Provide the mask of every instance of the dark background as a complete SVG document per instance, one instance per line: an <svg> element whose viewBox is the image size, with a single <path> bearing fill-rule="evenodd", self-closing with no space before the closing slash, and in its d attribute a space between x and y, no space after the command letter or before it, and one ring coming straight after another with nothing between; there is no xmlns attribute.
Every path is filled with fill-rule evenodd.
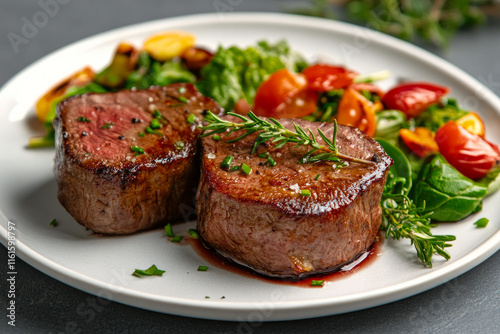
<svg viewBox="0 0 500 334"><path fill-rule="evenodd" d="M0 270L1 274L0 287L1 304L0 333L134 333L138 332L193 333L199 332L228 333L288 333L292 332L309 333L337 332L348 333L368 332L378 333L497 333L500 316L500 251L495 254L479 266L441 286L415 296L391 304L351 313L314 319L284 322L241 324L236 322L223 322L188 318L157 313L103 300L68 286L47 276L17 258L16 328L8 326L5 315L7 284L5 278L7 259L7 250L1 246ZM20 45L17 54L13 49L7 37L8 32L20 33L23 17L30 18L41 9L38 1L12 0L0 0L0 86L25 67L45 55L79 39L112 29L135 23L175 16L198 13L213 13L217 11L213 0L191 0L173 1L145 0L141 1L63 0L67 3L59 6L59 12L25 44ZM500 19L491 18L488 24L480 28L461 32L452 40L450 48L445 51L420 43L425 48L450 61L476 78L500 96ZM234 11L271 11L279 12L306 1L238 0L219 0L228 3L232 3ZM80 317L76 311L78 306L84 302L96 311L92 317Z"/></svg>

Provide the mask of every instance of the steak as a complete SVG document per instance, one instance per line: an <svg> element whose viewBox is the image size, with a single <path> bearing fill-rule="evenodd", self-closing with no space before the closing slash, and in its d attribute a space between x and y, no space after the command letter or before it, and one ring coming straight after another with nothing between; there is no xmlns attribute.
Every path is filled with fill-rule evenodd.
<svg viewBox="0 0 500 334"><path fill-rule="evenodd" d="M77 222L99 233L108 234L127 234L146 229L168 222L178 220L189 214L189 208L194 213L193 203L199 178L199 149L198 140L201 132L197 125L206 109L218 114L223 110L215 101L201 95L192 84L174 84L166 87L154 87L144 90L97 94L92 93L68 98L58 105L54 126L56 130L56 151L54 171L57 180L59 201Z"/></svg>
<svg viewBox="0 0 500 334"><path fill-rule="evenodd" d="M352 162L341 168L339 162L297 163L310 148L289 143L277 150L271 140L260 145L254 155L249 154L258 132L232 143L207 137L202 138L202 166L201 179L197 195L198 231L204 242L219 253L262 274L279 277L299 278L335 270L344 264L354 260L371 246L378 232L382 212L379 204L388 170L393 162L376 141L355 128L338 125L337 144L339 151L350 156L372 161L368 164ZM293 122L304 128L310 128L316 134L319 127L330 139L333 134L333 123L318 123L301 120L281 119L281 124L293 131ZM234 157L233 167L244 163L253 168L249 176L239 170L230 172L221 168L221 163L228 154ZM273 167L266 163L266 158L257 157L267 151L277 164ZM241 130L232 134L227 138L235 138L245 133ZM300 190L310 190L310 196L303 196ZM325 144L317 134L318 142ZM232 119L230 115L224 119Z"/></svg>

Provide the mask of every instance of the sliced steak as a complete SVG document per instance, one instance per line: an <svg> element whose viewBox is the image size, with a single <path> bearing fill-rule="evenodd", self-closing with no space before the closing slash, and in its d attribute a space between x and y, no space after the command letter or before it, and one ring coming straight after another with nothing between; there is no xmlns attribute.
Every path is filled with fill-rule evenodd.
<svg viewBox="0 0 500 334"><path fill-rule="evenodd" d="M392 161L377 142L357 129L339 125L337 139L339 151L353 157L371 160L372 164L351 163L346 167L340 168L333 162L298 164L299 159L307 152L308 147L296 147L290 143L277 150L270 141L258 147L257 153L249 155L257 133L233 143L228 143L223 140L216 141L209 137L202 138L202 173L197 195L198 230L204 242L226 257L266 275L283 277L302 278L309 275L331 271L353 260L373 244L381 221L380 200L387 173ZM316 123L299 120L280 119L281 123L287 128L293 130L292 120L304 128L311 128L316 134L319 127L331 139L334 126L330 123ZM252 168L251 175L246 175L240 171L229 172L220 168L221 163L228 154L234 156L233 167L244 163ZM274 168L266 165L266 159L256 156L268 151L277 164ZM310 190L311 196L301 196L301 190ZM235 138L244 132L233 133L229 138Z"/></svg>
<svg viewBox="0 0 500 334"><path fill-rule="evenodd" d="M146 90L99 94L88 94L72 97L60 103L54 123L56 131L56 153L54 170L58 186L58 199L76 221L98 233L111 234L128 234L182 218L184 214L192 212L195 192L199 179L199 155L198 140L201 132L197 127L205 109L220 114L221 107L209 98L203 96L190 84L175 84L165 87L153 87ZM188 121L191 114L197 118L191 125Z"/></svg>

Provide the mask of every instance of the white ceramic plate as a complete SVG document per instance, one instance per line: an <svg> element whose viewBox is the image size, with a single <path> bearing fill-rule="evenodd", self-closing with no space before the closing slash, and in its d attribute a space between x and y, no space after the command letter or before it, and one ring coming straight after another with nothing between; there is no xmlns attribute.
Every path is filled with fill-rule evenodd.
<svg viewBox="0 0 500 334"><path fill-rule="evenodd" d="M301 51L309 60L326 56L331 63L342 63L363 74L389 68L394 77L384 83L385 88L392 86L399 77L435 82L452 88L452 96L457 97L462 106L480 111L489 129L500 128L500 100L486 88L462 71L442 60L409 44L359 27L331 21L287 15L254 13L249 14L199 15L156 21L115 30L70 45L40 60L20 73L4 86L0 93L0 140L2 151L0 158L0 231L2 242L7 245L7 220L15 224L16 250L18 256L43 272L65 283L93 294L138 307L179 315L226 320L285 320L322 316L367 308L404 298L434 287L455 277L477 265L500 248L500 206L500 192L486 199L482 212L458 223L441 224L434 233L453 234L458 237L450 251L452 260L445 262L436 257L434 269L425 269L419 262L409 243L385 241L380 256L368 266L345 278L330 282L323 288L305 288L267 283L213 267L206 272L197 272L198 265L206 264L191 247L169 243L160 229L128 236L96 237L75 222L56 200L56 186L52 170L54 152L50 149L26 150L27 139L34 134L33 107L36 99L57 81L87 64L99 70L108 62L117 43L124 40L140 45L147 35L163 30L180 29L197 34L199 44L215 49L219 44L246 46L264 38L272 42L285 38L295 50ZM161 277L137 278L130 275L135 268L145 269L153 263L167 272ZM490 222L486 229L478 229L472 224L478 217L488 217ZM488 136L493 142L500 143L500 132L489 131ZM185 232L194 222L174 226L177 233ZM55 217L60 225L55 229L48 224Z"/></svg>

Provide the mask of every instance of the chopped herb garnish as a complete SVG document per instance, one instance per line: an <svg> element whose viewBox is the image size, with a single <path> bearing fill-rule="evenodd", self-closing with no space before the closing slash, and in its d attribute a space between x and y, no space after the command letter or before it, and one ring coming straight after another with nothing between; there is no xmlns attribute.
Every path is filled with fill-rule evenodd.
<svg viewBox="0 0 500 334"><path fill-rule="evenodd" d="M192 238L195 239L199 239L199 235L197 231L198 230L193 229L189 229L189 233Z"/></svg>
<svg viewBox="0 0 500 334"><path fill-rule="evenodd" d="M236 171L240 169L240 166L234 166L230 168L229 171L230 172Z"/></svg>
<svg viewBox="0 0 500 334"><path fill-rule="evenodd" d="M55 227L59 226L58 225L57 219L53 219L50 223L50 226Z"/></svg>
<svg viewBox="0 0 500 334"><path fill-rule="evenodd" d="M316 175L315 180L318 180L321 176L321 174L317 174L317 177Z"/></svg>
<svg viewBox="0 0 500 334"><path fill-rule="evenodd" d="M200 271L207 271L208 269L208 267L206 266L199 266L197 270Z"/></svg>
<svg viewBox="0 0 500 334"><path fill-rule="evenodd" d="M311 194L310 190L306 189L302 189L300 192L301 196L310 196Z"/></svg>
<svg viewBox="0 0 500 334"><path fill-rule="evenodd" d="M140 134L139 132L139 137L145 137L145 134L141 132Z"/></svg>
<svg viewBox="0 0 500 334"><path fill-rule="evenodd" d="M187 118L187 123L191 124L195 121L196 117L194 114L189 114L189 116Z"/></svg>
<svg viewBox="0 0 500 334"><path fill-rule="evenodd" d="M220 136L219 135L215 135L212 137L215 141L219 141L220 140Z"/></svg>
<svg viewBox="0 0 500 334"><path fill-rule="evenodd" d="M187 103L188 101L188 99L186 97L182 96L181 96L177 99L180 101L184 103Z"/></svg>
<svg viewBox="0 0 500 334"><path fill-rule="evenodd" d="M114 127L114 123L112 122L107 122L100 128L103 129L110 129L113 125Z"/></svg>
<svg viewBox="0 0 500 334"><path fill-rule="evenodd" d="M78 117L78 122L91 122L91 120L85 117Z"/></svg>
<svg viewBox="0 0 500 334"><path fill-rule="evenodd" d="M205 299L210 299L210 297L209 296L205 296Z"/></svg>
<svg viewBox="0 0 500 334"><path fill-rule="evenodd" d="M160 113L156 108L153 114L155 118L160 118L162 117Z"/></svg>
<svg viewBox="0 0 500 334"><path fill-rule="evenodd" d="M174 145L177 150L182 150L185 146L184 142L182 141L177 141Z"/></svg>
<svg viewBox="0 0 500 334"><path fill-rule="evenodd" d="M183 238L183 236L175 236L170 240L173 242L180 242Z"/></svg>
<svg viewBox="0 0 500 334"><path fill-rule="evenodd" d="M175 236L171 225L169 222L168 224L164 226L166 227L164 227L166 236L170 237L174 237Z"/></svg>
<svg viewBox="0 0 500 334"><path fill-rule="evenodd" d="M224 169L230 169L232 162L233 164L234 157L229 155L230 156L225 157L221 164L221 168Z"/></svg>
<svg viewBox="0 0 500 334"><path fill-rule="evenodd" d="M272 167L273 167L277 164L276 163L270 155L267 159L267 164Z"/></svg>
<svg viewBox="0 0 500 334"><path fill-rule="evenodd" d="M475 225L479 228L483 228L486 227L489 222L489 219L487 218L482 218L478 220L473 224Z"/></svg>
<svg viewBox="0 0 500 334"><path fill-rule="evenodd" d="M161 136L163 134L159 133L161 132L155 131L149 126L147 126L145 130L147 133L154 134Z"/></svg>
<svg viewBox="0 0 500 334"><path fill-rule="evenodd" d="M162 126L157 118L153 118L151 121L151 128L154 129L160 129Z"/></svg>
<svg viewBox="0 0 500 334"><path fill-rule="evenodd" d="M136 154L136 155L140 155L145 153L144 149L136 146L131 146L131 150L137 153Z"/></svg>
<svg viewBox="0 0 500 334"><path fill-rule="evenodd" d="M246 175L250 175L251 171L252 171L251 167L244 163L242 163L241 166L241 168Z"/></svg>
<svg viewBox="0 0 500 334"><path fill-rule="evenodd" d="M267 152L263 153L262 153L257 156L261 158L265 158L269 157L270 154Z"/></svg>
<svg viewBox="0 0 500 334"><path fill-rule="evenodd" d="M154 264L151 267L145 270L135 269L134 273L132 275L137 277L150 276L154 276L154 275L158 276L162 276L162 274L166 271L158 269Z"/></svg>
<svg viewBox="0 0 500 334"><path fill-rule="evenodd" d="M310 285L313 286L323 286L324 282L324 280L312 280Z"/></svg>
<svg viewBox="0 0 500 334"><path fill-rule="evenodd" d="M182 94L186 92L186 88L184 87L180 87L178 90L179 93Z"/></svg>

